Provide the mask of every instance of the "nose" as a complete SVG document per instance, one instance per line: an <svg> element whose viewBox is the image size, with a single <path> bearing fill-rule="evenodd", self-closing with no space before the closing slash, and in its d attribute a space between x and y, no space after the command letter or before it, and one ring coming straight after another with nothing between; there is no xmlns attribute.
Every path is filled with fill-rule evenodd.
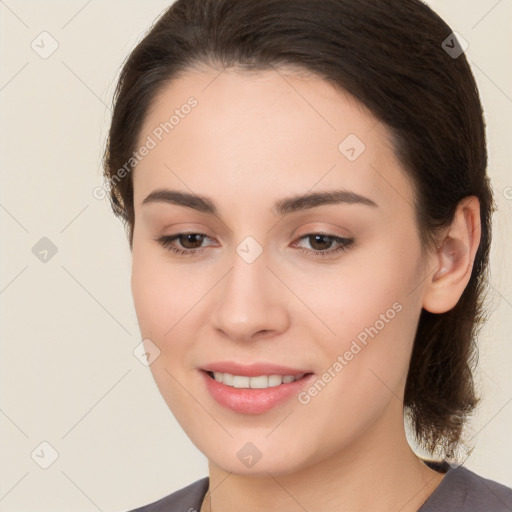
<svg viewBox="0 0 512 512"><path fill-rule="evenodd" d="M263 252L254 262L249 263L235 253L232 262L232 267L219 285L216 296L217 304L214 310L213 322L216 329L226 337L234 341L247 341L275 336L283 332L288 328L290 319L286 304L290 297L286 295L287 289L268 266L269 262Z"/></svg>

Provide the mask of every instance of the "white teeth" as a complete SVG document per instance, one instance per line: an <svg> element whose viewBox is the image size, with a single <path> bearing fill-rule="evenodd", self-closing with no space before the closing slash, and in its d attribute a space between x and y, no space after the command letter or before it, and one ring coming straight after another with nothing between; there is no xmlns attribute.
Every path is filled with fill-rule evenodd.
<svg viewBox="0 0 512 512"><path fill-rule="evenodd" d="M273 375L269 376L269 380L268 384L270 388L271 387L277 386L283 383L283 376L277 375Z"/></svg>
<svg viewBox="0 0 512 512"><path fill-rule="evenodd" d="M225 374L219 373L217 374L221 376L219 379L215 378L220 382L222 382L227 385L232 386L234 385L234 376L230 374L224 373Z"/></svg>
<svg viewBox="0 0 512 512"><path fill-rule="evenodd" d="M251 379L247 376L233 376L233 387L238 388L249 388L250 380Z"/></svg>
<svg viewBox="0 0 512 512"><path fill-rule="evenodd" d="M249 383L251 388L257 388L262 389L267 388L269 384L269 380L268 376L262 375L264 376L251 377Z"/></svg>
<svg viewBox="0 0 512 512"><path fill-rule="evenodd" d="M213 372L213 376L216 381L235 388L245 388L264 389L292 382L300 379L306 374L301 374L296 376L290 375L269 375L271 376L264 375L252 377L234 375L227 373L217 372Z"/></svg>

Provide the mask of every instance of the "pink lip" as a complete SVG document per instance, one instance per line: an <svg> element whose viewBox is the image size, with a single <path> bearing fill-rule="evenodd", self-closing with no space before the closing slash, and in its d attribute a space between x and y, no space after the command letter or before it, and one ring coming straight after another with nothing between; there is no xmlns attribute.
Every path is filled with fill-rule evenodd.
<svg viewBox="0 0 512 512"><path fill-rule="evenodd" d="M225 361L211 363L201 369L207 371L227 373L234 375L247 376L251 377L265 375L291 375L296 376L312 372L309 370L296 369L284 366L261 362L248 365L243 365L235 362Z"/></svg>
<svg viewBox="0 0 512 512"><path fill-rule="evenodd" d="M293 382L263 389L241 388L235 388L218 382L207 373L203 369L200 373L210 394L214 400L221 405L233 411L238 413L255 415L264 413L290 399L291 397L296 395L315 378L314 374L309 374L300 379ZM293 373L287 373L275 372L270 374L293 375ZM263 372L254 375L264 375L267 373ZM234 374L239 375L242 373L235 373Z"/></svg>

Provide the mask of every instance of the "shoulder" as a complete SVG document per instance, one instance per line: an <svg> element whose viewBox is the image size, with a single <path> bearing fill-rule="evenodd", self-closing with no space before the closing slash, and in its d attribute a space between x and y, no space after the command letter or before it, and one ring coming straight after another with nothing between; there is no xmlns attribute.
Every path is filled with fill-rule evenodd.
<svg viewBox="0 0 512 512"><path fill-rule="evenodd" d="M512 489L496 481L485 478L462 466L450 466L444 478L434 492L419 510L418 512L432 512L437 511L456 512L512 512Z"/></svg>
<svg viewBox="0 0 512 512"><path fill-rule="evenodd" d="M171 512L175 511L186 512L199 512L203 499L207 491L209 483L209 478L205 477L183 488L176 491L171 494L152 503L130 511L128 512Z"/></svg>

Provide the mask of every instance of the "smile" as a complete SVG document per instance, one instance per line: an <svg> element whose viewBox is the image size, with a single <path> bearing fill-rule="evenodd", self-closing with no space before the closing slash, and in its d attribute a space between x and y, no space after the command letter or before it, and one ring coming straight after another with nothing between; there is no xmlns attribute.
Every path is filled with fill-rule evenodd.
<svg viewBox="0 0 512 512"><path fill-rule="evenodd" d="M229 373L217 372L208 372L210 376L214 378L218 382L230 387L239 388L264 389L290 383L300 379L304 376L304 373L296 376L290 375L264 375L254 376L234 375Z"/></svg>
<svg viewBox="0 0 512 512"><path fill-rule="evenodd" d="M295 375L285 372L283 374L275 373L268 375L260 374L265 370L252 367L252 376L208 370L199 371L208 393L219 405L238 413L251 415L264 413L286 402L299 393L315 379L315 374L302 372ZM236 369L242 374L241 368Z"/></svg>

